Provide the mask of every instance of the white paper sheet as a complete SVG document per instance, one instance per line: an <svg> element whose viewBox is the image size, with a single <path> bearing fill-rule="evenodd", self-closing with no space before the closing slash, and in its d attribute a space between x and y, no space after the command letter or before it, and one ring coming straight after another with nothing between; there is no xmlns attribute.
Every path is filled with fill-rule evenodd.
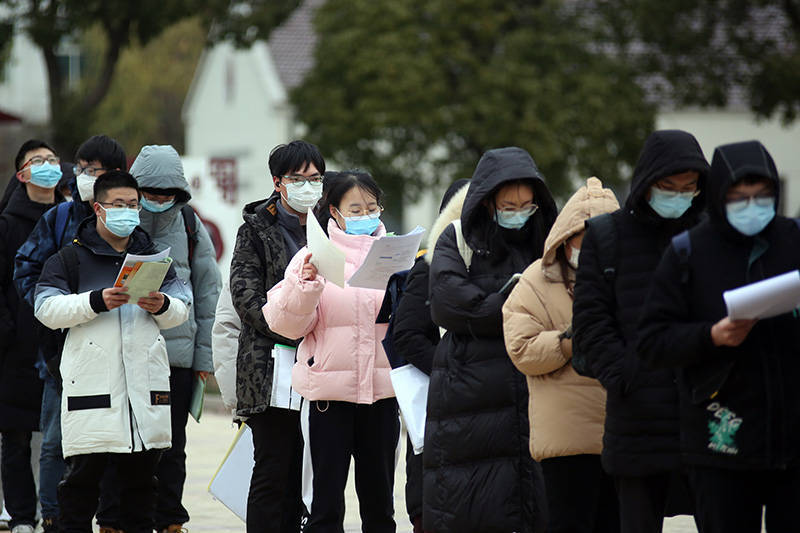
<svg viewBox="0 0 800 533"><path fill-rule="evenodd" d="M301 397L292 387L292 369L295 363L296 348L279 344L275 344L272 351L272 356L274 360L273 376L270 405L275 407L300 411Z"/></svg>
<svg viewBox="0 0 800 533"><path fill-rule="evenodd" d="M254 448L251 429L243 423L221 464L208 486L208 492L240 518L244 523L246 519L247 501L254 463Z"/></svg>
<svg viewBox="0 0 800 533"><path fill-rule="evenodd" d="M318 273L327 280L343 288L344 284L345 253L330 241L324 232L313 214L310 208L307 215L306 229L307 235L307 248L312 255L311 263L318 268Z"/></svg>
<svg viewBox="0 0 800 533"><path fill-rule="evenodd" d="M800 306L800 271L796 270L787 273L731 290L724 292L723 296L727 306L728 315L732 320L745 319L761 319L768 318L792 311Z"/></svg>
<svg viewBox="0 0 800 533"><path fill-rule="evenodd" d="M399 236L385 236L374 241L362 265L353 275L348 282L349 286L384 290L391 275L397 272L409 269L413 266L420 243L425 231L420 225L407 234Z"/></svg>
<svg viewBox="0 0 800 533"><path fill-rule="evenodd" d="M427 399L430 377L410 364L390 370L390 377L395 393L399 408L415 453L420 454L423 450L427 403Z"/></svg>

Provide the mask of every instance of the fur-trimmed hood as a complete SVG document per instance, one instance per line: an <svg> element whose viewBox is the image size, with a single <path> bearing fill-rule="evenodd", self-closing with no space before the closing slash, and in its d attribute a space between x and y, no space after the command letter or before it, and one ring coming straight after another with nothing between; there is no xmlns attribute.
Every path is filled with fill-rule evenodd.
<svg viewBox="0 0 800 533"><path fill-rule="evenodd" d="M432 260L436 243L438 239L447 226L455 220L460 219L464 202L469 188L469 183L467 182L460 188L446 204L432 226L428 236L427 245L427 252L424 259L430 264Z"/></svg>

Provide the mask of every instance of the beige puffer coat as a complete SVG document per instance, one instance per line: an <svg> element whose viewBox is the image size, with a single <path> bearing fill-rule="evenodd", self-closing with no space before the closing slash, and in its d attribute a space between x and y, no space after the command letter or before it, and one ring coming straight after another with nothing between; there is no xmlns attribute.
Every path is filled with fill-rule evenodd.
<svg viewBox="0 0 800 533"><path fill-rule="evenodd" d="M536 460L580 454L601 454L606 395L599 381L579 376L573 369L569 357L562 352L559 336L572 322L572 297L564 282L561 266L556 258L556 251L573 235L583 230L585 219L617 210L619 205L612 191L603 188L600 180L592 177L568 201L557 218L545 243L543 258L528 267L503 307L504 333L506 348L515 366L526 375L529 389L529 414L531 433L530 446L532 455ZM574 270L568 269L569 283L574 284Z"/></svg>

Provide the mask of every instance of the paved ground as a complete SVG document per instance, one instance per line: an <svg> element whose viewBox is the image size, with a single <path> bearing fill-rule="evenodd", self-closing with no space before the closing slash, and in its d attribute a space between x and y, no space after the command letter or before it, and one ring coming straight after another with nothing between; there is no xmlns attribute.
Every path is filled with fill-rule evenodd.
<svg viewBox="0 0 800 533"><path fill-rule="evenodd" d="M231 512L208 494L207 487L210 480L235 435L236 429L231 425L229 417L213 411L214 403L213 398L203 415L202 423L197 424L191 418L188 425L187 468L188 474L185 492L185 503L192 518L186 525L190 532L241 533L245 531L243 523ZM400 460L396 471L395 504L398 533L411 533L411 527L405 512L404 489L405 476L404 467L404 460ZM346 509L345 532L354 533L360 531L357 500L352 481L352 468L346 495ZM695 533L696 529L690 516L667 519L664 529L665 533Z"/></svg>

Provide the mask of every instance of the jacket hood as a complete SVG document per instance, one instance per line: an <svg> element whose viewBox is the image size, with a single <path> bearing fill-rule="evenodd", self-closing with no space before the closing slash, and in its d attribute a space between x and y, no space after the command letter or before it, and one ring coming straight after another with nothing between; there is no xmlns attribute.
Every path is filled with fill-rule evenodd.
<svg viewBox="0 0 800 533"><path fill-rule="evenodd" d="M678 220L694 218L704 209L706 194L706 184L709 171L709 165L695 137L690 133L680 130L660 130L652 133L647 139L641 152L635 168L630 193L625 203L626 209L655 223L662 224L666 220L657 215L648 204L646 196L649 189L657 181L668 176L688 171L695 171L700 174L698 189L700 193L693 201L689 210Z"/></svg>
<svg viewBox="0 0 800 533"><path fill-rule="evenodd" d="M619 210L619 204L612 190L603 187L602 183L597 177L590 177L585 185L578 189L566 203L557 217L545 242L543 258L541 264L544 275L548 280L562 282L563 278L560 267L556 259L557 250L573 235L584 230L585 221L592 217Z"/></svg>
<svg viewBox="0 0 800 533"><path fill-rule="evenodd" d="M506 147L487 151L480 159L471 180L461 215L462 230L466 241L470 247L477 251L488 247L487 239L479 235L478 229L492 219L482 201L489 198L498 187L507 182L522 179L530 179L534 189L534 201L539 207L530 220L544 221L545 228L549 229L557 214L557 209L554 201L535 162L527 151L518 147Z"/></svg>
<svg viewBox="0 0 800 533"><path fill-rule="evenodd" d="M63 196L57 191L55 193L56 202L49 204L44 204L35 202L29 198L24 184L20 183L20 186L13 190L9 197L9 199L3 213L31 221L35 222L49 209L58 202L63 200Z"/></svg>
<svg viewBox="0 0 800 533"><path fill-rule="evenodd" d="M710 218L716 223L721 224L736 235L742 235L728 223L725 207L725 198L729 188L744 177L757 176L769 179L773 184L776 196L776 207L780 203L780 181L777 169L772 157L765 147L757 140L722 145L716 148L713 155L708 188L708 209Z"/></svg>
<svg viewBox="0 0 800 533"><path fill-rule="evenodd" d="M76 237L73 241L89 249L95 254L108 255L120 255L120 253L113 249L98 233L96 227L97 215L92 215L83 220L79 225L76 231ZM143 254L152 254L157 252L149 236L144 230L137 226L130 236L130 240L127 248L124 253Z"/></svg>
<svg viewBox="0 0 800 533"><path fill-rule="evenodd" d="M468 182L462 185L452 196L441 209L439 215L432 226L427 239L427 252L424 257L429 264L432 260L436 243L441 234L450 223L460 218L462 213L462 209L468 190Z"/></svg>
<svg viewBox="0 0 800 533"><path fill-rule="evenodd" d="M245 223L258 227L266 227L273 226L277 221L277 208L275 204L280 200L280 195L276 190L272 195L267 198L246 204L243 209L242 215Z"/></svg>
<svg viewBox="0 0 800 533"><path fill-rule="evenodd" d="M168 145L150 145L143 147L130 169L130 173L137 181L140 188L165 189L172 189L176 191L176 204L186 204L191 198L189 184L185 178L182 163L179 155L173 147Z"/></svg>

